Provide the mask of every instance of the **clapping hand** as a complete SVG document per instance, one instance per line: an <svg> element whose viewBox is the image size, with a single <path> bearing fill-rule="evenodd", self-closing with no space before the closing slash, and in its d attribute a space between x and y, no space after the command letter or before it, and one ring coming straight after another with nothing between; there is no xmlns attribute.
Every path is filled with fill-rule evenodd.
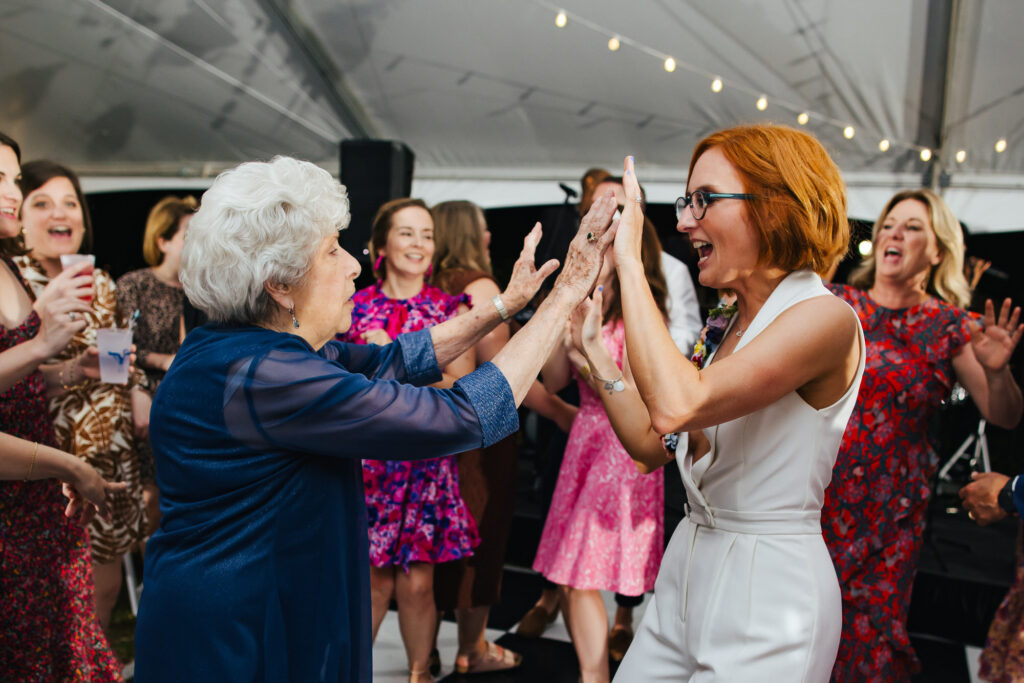
<svg viewBox="0 0 1024 683"><path fill-rule="evenodd" d="M594 199L590 209L582 219L579 230L571 243L562 272L559 277L555 288L567 292L574 303L579 303L590 293L599 276L604 252L615 238L615 225L611 221L617 206L613 194L609 192Z"/></svg>
<svg viewBox="0 0 1024 683"><path fill-rule="evenodd" d="M1008 298L1003 302L997 319L991 299L985 301L984 329L972 320L968 320L968 328L970 332L973 351L980 364L989 372L998 372L1005 368L1009 361L1024 332L1024 324L1019 324L1021 309L1015 306L1011 311L1012 301Z"/></svg>

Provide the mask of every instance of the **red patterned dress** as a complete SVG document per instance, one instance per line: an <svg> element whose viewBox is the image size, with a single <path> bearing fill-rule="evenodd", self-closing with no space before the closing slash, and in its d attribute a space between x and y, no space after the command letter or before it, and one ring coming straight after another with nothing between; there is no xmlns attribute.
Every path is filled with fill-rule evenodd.
<svg viewBox="0 0 1024 683"><path fill-rule="evenodd" d="M822 530L837 571L843 598L843 634L832 678L835 682L864 681L891 683L908 680L919 667L906 628L911 591L924 530L931 480L938 466L938 456L927 436L929 420L955 382L952 359L969 340L966 312L933 297L909 309L886 309L873 302L866 292L842 285L830 285L833 293L847 301L857 312L864 330L866 345L866 366L857 404L846 429L822 512Z"/></svg>
<svg viewBox="0 0 1024 683"><path fill-rule="evenodd" d="M470 556L479 540L476 524L460 494L456 455L420 461L363 460L363 476L368 516L371 564L376 567L397 566L407 571L411 562L444 563ZM431 327L455 316L460 305L470 303L467 295L453 296L427 284L416 296L402 300L390 299L383 292L379 282L356 293L353 298L352 326L340 339L352 343L364 343L360 335L368 330L384 329L392 339L401 334Z"/></svg>
<svg viewBox="0 0 1024 683"><path fill-rule="evenodd" d="M93 603L93 581L87 532L64 517L65 501L55 478L33 481L0 481L0 679L25 683L120 681L119 666L96 620ZM0 396L0 430L25 439L57 446L42 375L36 370ZM34 311L17 327L9 330L0 324L0 352L35 337L41 322ZM13 264L5 259L0 265L18 273Z"/></svg>

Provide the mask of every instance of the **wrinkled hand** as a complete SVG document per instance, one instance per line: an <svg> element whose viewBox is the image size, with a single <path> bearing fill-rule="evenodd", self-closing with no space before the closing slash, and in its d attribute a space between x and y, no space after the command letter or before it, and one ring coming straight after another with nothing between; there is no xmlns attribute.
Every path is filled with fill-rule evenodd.
<svg viewBox="0 0 1024 683"><path fill-rule="evenodd" d="M62 484L63 493L69 500L65 510L65 516L79 524L85 527L97 513L104 519L110 520L110 511L108 505L108 495L126 491L127 485L123 482L106 482L93 467L87 466L82 469L83 473L75 482Z"/></svg>
<svg viewBox="0 0 1024 683"><path fill-rule="evenodd" d="M555 284L553 294L557 291L565 293L574 305L582 301L593 289L600 271L605 251L615 238L615 228L612 224L612 218L617 208L613 193L610 191L603 196L596 198L587 214L582 219L579 230L571 243L563 269Z"/></svg>
<svg viewBox="0 0 1024 683"><path fill-rule="evenodd" d="M994 306L991 300L986 300L984 317L985 325L984 330L972 320L968 321L972 347L976 358L987 371L996 372L1003 370L1007 365L1024 332L1024 324L1019 324L1021 309L1016 307L1011 311L1012 301L1008 298L1003 302L997 319L994 310Z"/></svg>
<svg viewBox="0 0 1024 683"><path fill-rule="evenodd" d="M535 252L542 235L541 225L538 221L526 237L520 254L514 265L511 277L507 287L501 294L501 299L509 314L513 315L519 311L531 300L545 280L549 276L557 269L559 264L557 259L552 259L546 262L538 269L535 263Z"/></svg>
<svg viewBox="0 0 1024 683"><path fill-rule="evenodd" d="M968 512L970 517L983 527L1008 515L998 504L998 494L1010 477L994 472L978 473L974 471L971 476L973 481L961 489L959 493L963 506Z"/></svg>
<svg viewBox="0 0 1024 683"><path fill-rule="evenodd" d="M392 340L385 330L381 329L372 329L362 333L360 336L363 340L370 344L383 346L392 343Z"/></svg>
<svg viewBox="0 0 1024 683"><path fill-rule="evenodd" d="M139 387L134 387L129 391L132 416L133 430L136 439L140 441L144 441L148 439L148 430L152 400L149 392Z"/></svg>
<svg viewBox="0 0 1024 683"><path fill-rule="evenodd" d="M626 199L618 225L614 248L617 263L621 264L633 261L639 262L641 258L642 240L644 225L644 219L643 206L641 201L642 195L635 170L634 160L631 155L624 160L623 188Z"/></svg>

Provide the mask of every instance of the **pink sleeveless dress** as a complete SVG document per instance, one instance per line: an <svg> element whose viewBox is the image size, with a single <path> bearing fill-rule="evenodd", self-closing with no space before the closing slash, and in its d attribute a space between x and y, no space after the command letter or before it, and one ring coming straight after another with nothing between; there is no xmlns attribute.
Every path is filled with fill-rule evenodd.
<svg viewBox="0 0 1024 683"><path fill-rule="evenodd" d="M663 469L647 475L640 473L614 433L599 397L586 383L580 381L580 408L570 432L559 476L533 568L555 583L581 589L601 589L634 596L653 589L663 551ZM602 331L605 344L621 368L624 346L624 325L620 322L606 324Z"/></svg>

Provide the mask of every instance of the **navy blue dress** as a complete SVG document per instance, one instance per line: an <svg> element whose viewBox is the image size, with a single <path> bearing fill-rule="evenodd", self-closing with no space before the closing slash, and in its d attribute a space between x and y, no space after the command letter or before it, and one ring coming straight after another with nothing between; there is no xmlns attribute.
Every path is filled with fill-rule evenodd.
<svg viewBox="0 0 1024 683"><path fill-rule="evenodd" d="M485 364L446 391L421 386L441 380L428 330L400 336L394 344L382 347L331 342L317 352L299 337L255 327L206 326L190 332L154 399L150 427L163 515L160 528L148 544L142 598L136 631L136 679L139 683L195 681L371 681L371 662L368 537L360 458L411 459L435 457L490 445L518 429L518 418L509 384L493 364Z"/></svg>

